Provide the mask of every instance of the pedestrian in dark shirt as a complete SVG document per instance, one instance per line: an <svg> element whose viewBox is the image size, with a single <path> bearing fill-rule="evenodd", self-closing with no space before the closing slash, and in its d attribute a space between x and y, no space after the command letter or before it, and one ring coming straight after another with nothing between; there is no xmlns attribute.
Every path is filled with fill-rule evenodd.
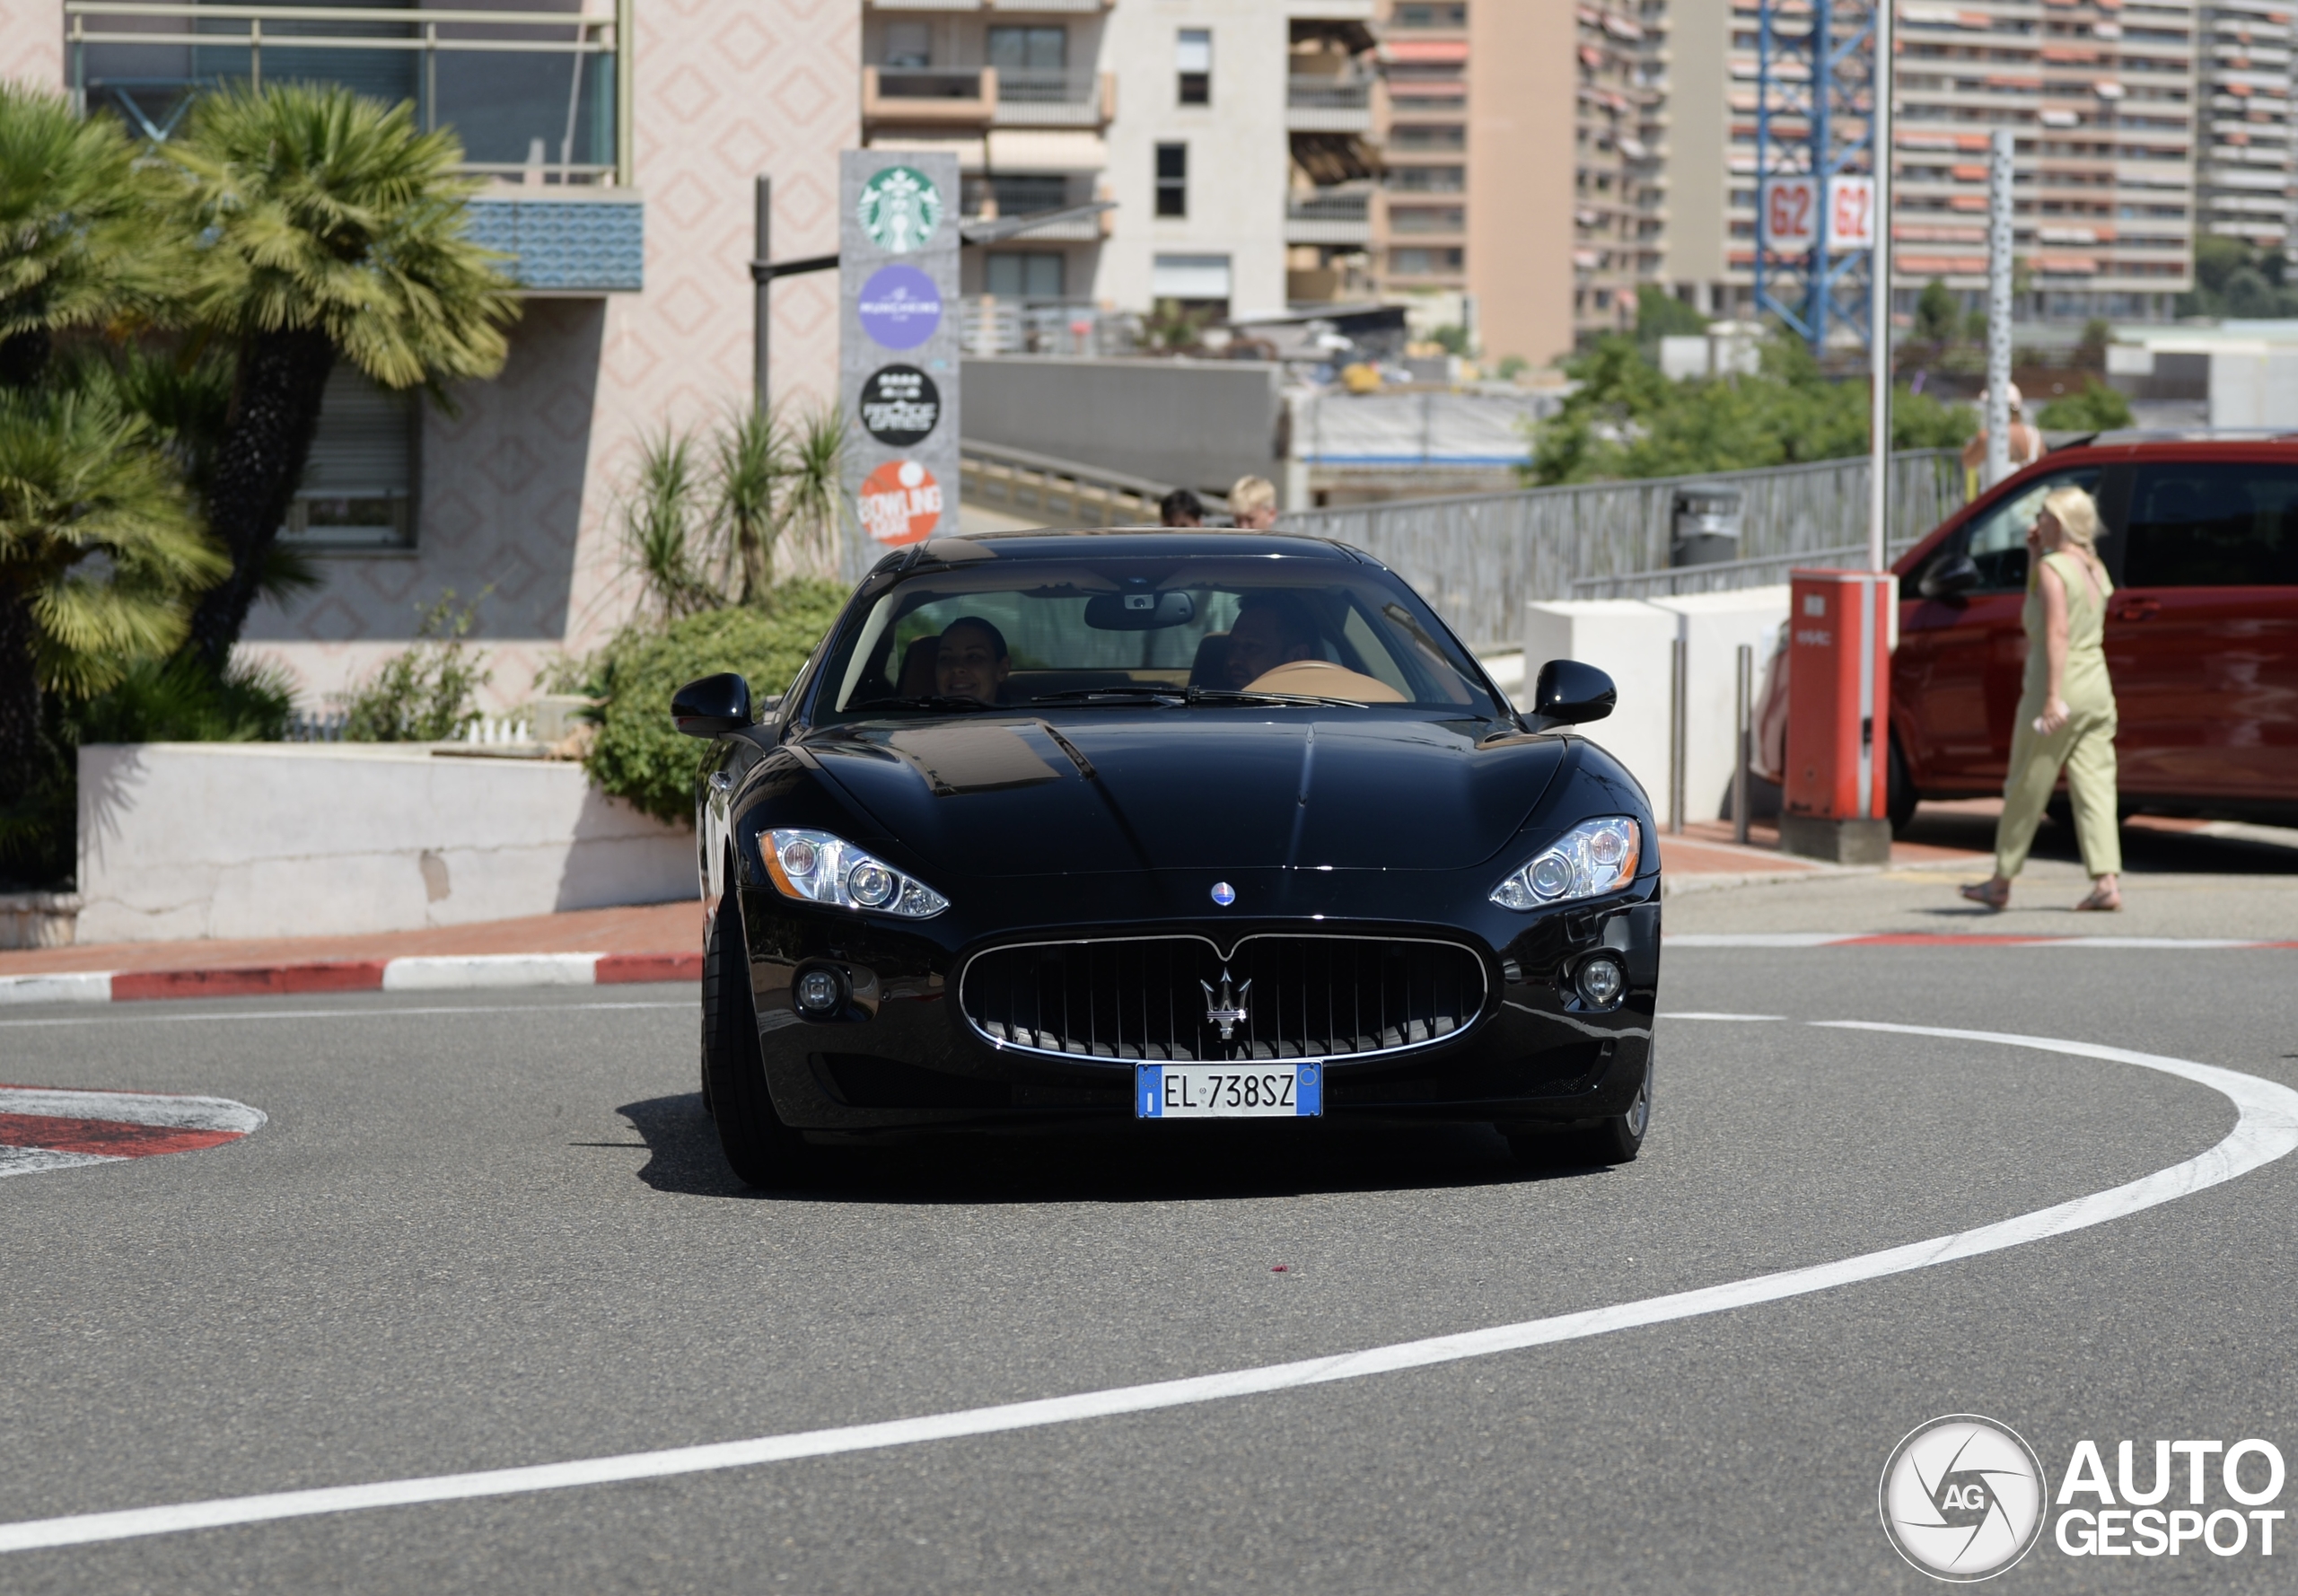
<svg viewBox="0 0 2298 1596"><path fill-rule="evenodd" d="M1201 528L1203 524L1203 504L1196 494L1185 487L1173 489L1160 501L1160 524L1166 528Z"/></svg>

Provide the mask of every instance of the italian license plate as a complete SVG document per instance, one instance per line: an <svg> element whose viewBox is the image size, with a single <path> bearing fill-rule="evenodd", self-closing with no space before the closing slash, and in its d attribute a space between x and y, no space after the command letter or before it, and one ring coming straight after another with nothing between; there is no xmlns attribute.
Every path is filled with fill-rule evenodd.
<svg viewBox="0 0 2298 1596"><path fill-rule="evenodd" d="M1137 1118L1237 1118L1320 1116L1322 1111L1321 1065L1311 1062L1291 1063L1136 1065L1136 1109Z"/></svg>

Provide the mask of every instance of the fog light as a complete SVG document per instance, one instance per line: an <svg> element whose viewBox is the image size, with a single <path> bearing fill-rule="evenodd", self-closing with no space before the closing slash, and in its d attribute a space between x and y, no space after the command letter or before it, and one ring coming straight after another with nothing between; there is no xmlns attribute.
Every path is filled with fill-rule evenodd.
<svg viewBox="0 0 2298 1596"><path fill-rule="evenodd" d="M1618 1002L1626 987L1626 974L1618 960L1607 956L1597 956L1582 964L1575 978L1575 989L1583 1003L1593 1009L1609 1009Z"/></svg>
<svg viewBox="0 0 2298 1596"><path fill-rule="evenodd" d="M813 968L799 973L794 989L794 1001L800 1013L815 1017L825 1017L837 1013L843 1005L842 982L835 972L822 968Z"/></svg>

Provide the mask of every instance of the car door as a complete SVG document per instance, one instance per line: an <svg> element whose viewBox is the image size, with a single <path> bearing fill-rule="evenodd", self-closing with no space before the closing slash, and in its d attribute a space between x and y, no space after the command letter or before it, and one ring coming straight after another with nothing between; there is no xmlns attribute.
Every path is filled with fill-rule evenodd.
<svg viewBox="0 0 2298 1596"><path fill-rule="evenodd" d="M2023 670L2024 637L2021 624L2029 563L2025 537L2048 492L2068 486L2096 493L2103 472L2092 464L2034 477L1972 518L1946 540L1932 559L1967 555L1980 574L1978 586L1953 597L1902 601L1899 645L1893 660L1892 722L1915 782L1925 791L1984 790L2000 785L2007 768L2009 741Z"/></svg>
<svg viewBox="0 0 2298 1596"><path fill-rule="evenodd" d="M2118 590L2109 603L2104 644L2118 709L2118 759L2120 786L2127 793L2188 798L2298 802L2298 464L2216 462L2145 464L2137 469L2122 548L2110 555L2109 570L2118 566Z"/></svg>

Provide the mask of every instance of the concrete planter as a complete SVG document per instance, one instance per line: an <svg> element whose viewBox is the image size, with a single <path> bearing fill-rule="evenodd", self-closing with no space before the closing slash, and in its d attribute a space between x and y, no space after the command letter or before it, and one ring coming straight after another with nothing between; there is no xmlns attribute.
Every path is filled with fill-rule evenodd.
<svg viewBox="0 0 2298 1596"><path fill-rule="evenodd" d="M574 763L438 755L428 745L179 743L85 746L79 750L79 943L336 934L410 929L691 897L697 890L696 848L689 830L665 826L595 791Z"/></svg>
<svg viewBox="0 0 2298 1596"><path fill-rule="evenodd" d="M82 903L77 894L35 891L0 895L0 949L31 949L73 945L75 939L75 921Z"/></svg>

